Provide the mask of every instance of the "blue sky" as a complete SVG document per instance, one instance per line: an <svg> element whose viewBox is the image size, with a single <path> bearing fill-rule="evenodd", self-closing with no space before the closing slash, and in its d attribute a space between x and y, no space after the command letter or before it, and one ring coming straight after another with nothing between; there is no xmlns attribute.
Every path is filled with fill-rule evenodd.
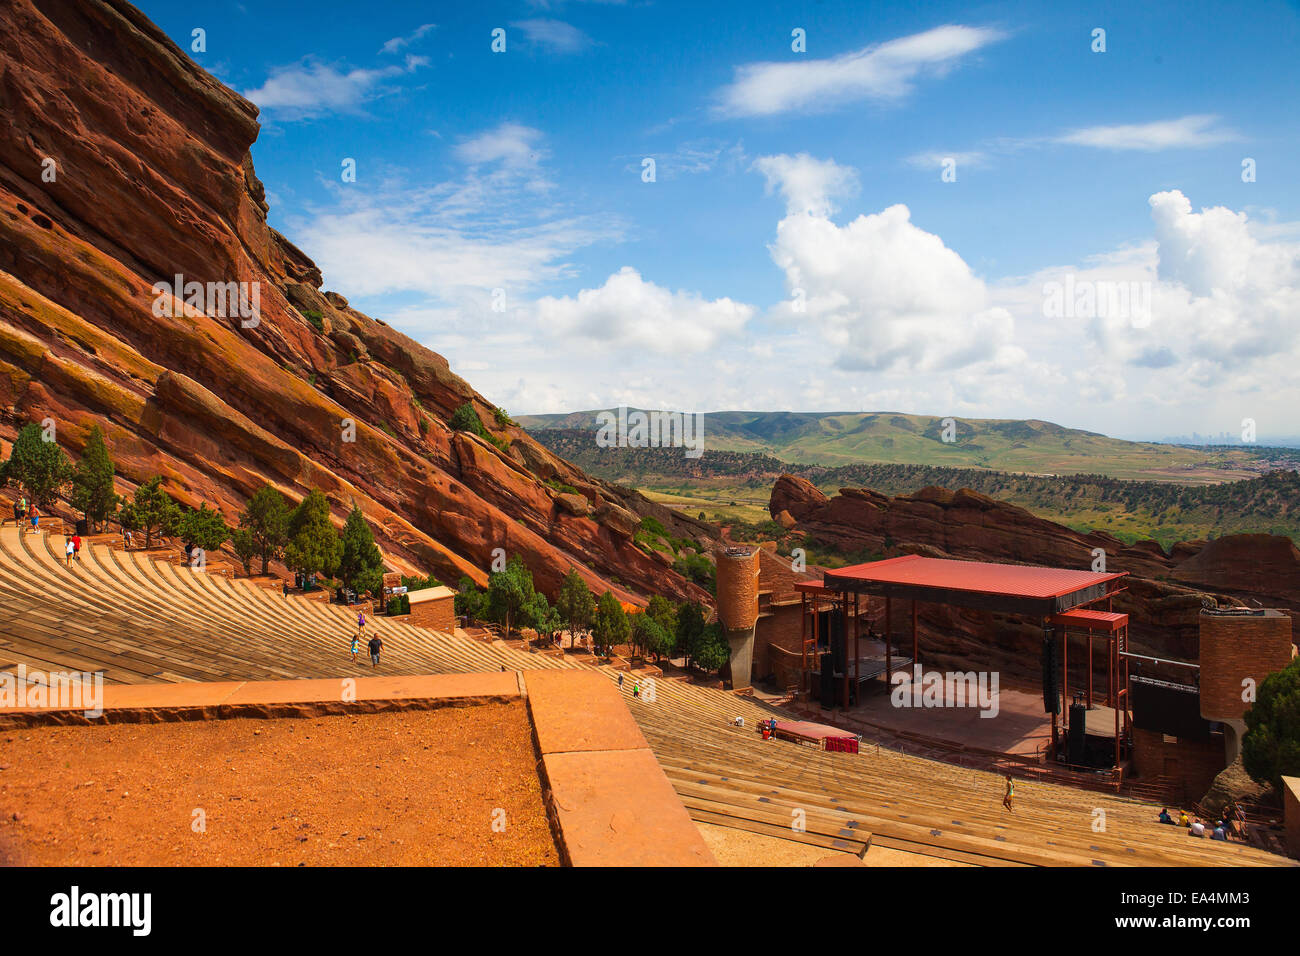
<svg viewBox="0 0 1300 956"><path fill-rule="evenodd" d="M436 350L488 397L518 414L628 404L685 409L893 410L974 417L1038 417L1130 438L1237 430L1250 417L1261 435L1295 435L1300 338L1300 126L1296 123L1300 27L1295 4L945 4L568 2L319 4L142 1L140 7L187 51L195 28L206 30L206 50L190 56L263 109L254 160L272 203L271 222L321 264L327 285ZM356 160L356 182L342 182L341 163ZM505 52L491 50L495 28L505 30ZM794 29L805 33L805 51L792 50ZM654 182L643 181L645 159L655 160Z"/></svg>

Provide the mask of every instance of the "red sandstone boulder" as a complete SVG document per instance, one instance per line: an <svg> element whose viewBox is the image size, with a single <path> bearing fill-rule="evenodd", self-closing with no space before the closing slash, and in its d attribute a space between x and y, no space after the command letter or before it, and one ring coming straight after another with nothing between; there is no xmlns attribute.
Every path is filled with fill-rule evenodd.
<svg viewBox="0 0 1300 956"><path fill-rule="evenodd" d="M1179 562L1173 570L1173 578L1194 585L1206 585L1254 599L1263 605L1276 606L1280 597L1288 607L1300 607L1300 553L1289 537L1269 534L1241 534L1221 537L1208 542L1195 554Z"/></svg>
<svg viewBox="0 0 1300 956"><path fill-rule="evenodd" d="M803 515L814 511L828 500L812 483L803 478L788 474L778 477L770 496L769 513L774 516L780 512L786 511L797 521L802 519Z"/></svg>

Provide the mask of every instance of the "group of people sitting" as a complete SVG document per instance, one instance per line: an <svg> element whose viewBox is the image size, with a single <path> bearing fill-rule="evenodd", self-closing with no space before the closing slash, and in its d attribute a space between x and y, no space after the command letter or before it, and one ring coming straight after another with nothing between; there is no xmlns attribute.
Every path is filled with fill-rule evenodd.
<svg viewBox="0 0 1300 956"><path fill-rule="evenodd" d="M1208 829L1210 840L1228 841L1229 837L1234 831L1233 822L1244 819L1239 809L1234 803L1224 804L1219 819L1215 821L1211 830L1209 823L1198 816L1189 817L1186 811L1179 809L1177 820L1172 816L1167 808L1163 808L1158 818L1160 823L1184 827L1192 837L1205 838Z"/></svg>

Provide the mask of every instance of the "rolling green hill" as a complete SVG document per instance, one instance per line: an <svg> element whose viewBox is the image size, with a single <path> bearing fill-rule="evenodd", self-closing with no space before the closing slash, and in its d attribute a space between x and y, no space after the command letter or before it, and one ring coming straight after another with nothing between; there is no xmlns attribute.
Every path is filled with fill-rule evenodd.
<svg viewBox="0 0 1300 956"><path fill-rule="evenodd" d="M897 413L830 413L725 411L704 414L703 444L707 450L767 454L791 463L831 467L854 464L913 464L943 467L984 469L1035 475L1098 474L1119 478L1192 483L1208 483L1250 477L1265 471L1272 451L1251 446L1194 447L1146 442L1132 442L1038 420L955 419L955 441L943 441L944 418ZM521 416L518 423L535 433L553 429L596 430L595 410L559 415Z"/></svg>
<svg viewBox="0 0 1300 956"><path fill-rule="evenodd" d="M535 432L540 441L556 453L602 479L633 486L661 504L723 523L760 527L767 523L770 489L779 475L789 473L805 478L829 496L846 487L866 487L891 495L912 493L924 487L969 488L1082 531L1104 530L1127 542L1154 539L1167 548L1175 542L1242 532L1281 534L1300 540L1300 471L1279 468L1249 479L1194 483L1121 479L1094 473L1052 477L987 470L911 464L862 463L832 466L794 464L759 453L705 450L701 458L687 459L679 449L598 448L588 430L550 429ZM1291 450L1273 449L1279 456Z"/></svg>

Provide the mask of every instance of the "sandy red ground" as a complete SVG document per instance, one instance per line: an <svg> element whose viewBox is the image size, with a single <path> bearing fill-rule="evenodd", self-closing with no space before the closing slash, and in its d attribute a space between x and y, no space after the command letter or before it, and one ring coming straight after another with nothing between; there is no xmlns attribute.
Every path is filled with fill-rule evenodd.
<svg viewBox="0 0 1300 956"><path fill-rule="evenodd" d="M519 702L433 710L308 718L210 720L199 722L26 728L0 731L0 862L23 865L558 865L559 860L545 813L525 704Z"/></svg>

